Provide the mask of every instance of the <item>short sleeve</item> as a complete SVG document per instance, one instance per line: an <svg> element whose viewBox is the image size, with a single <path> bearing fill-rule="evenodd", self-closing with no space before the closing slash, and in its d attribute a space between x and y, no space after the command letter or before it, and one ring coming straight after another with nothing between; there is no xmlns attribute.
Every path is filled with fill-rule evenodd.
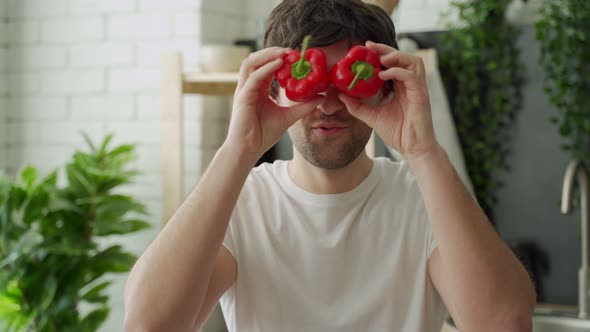
<svg viewBox="0 0 590 332"><path fill-rule="evenodd" d="M222 244L230 253L237 261L237 258L235 244L232 233L232 223L234 218L230 219L230 223L227 230L226 231L224 239L222 243Z"/></svg>
<svg viewBox="0 0 590 332"><path fill-rule="evenodd" d="M433 232L432 227L428 214L427 210L424 203L423 198L419 190L418 191L418 206L417 206L419 218L422 225L423 233L425 238L426 258L429 259L434 251L437 247L437 240L436 240Z"/></svg>
<svg viewBox="0 0 590 332"><path fill-rule="evenodd" d="M245 219L244 215L248 210L248 184L250 183L247 179L246 183L239 196L231 216L228 228L227 229L222 244L230 253L237 262L239 258L239 251L240 243L243 243L240 239L240 226L242 223L242 219Z"/></svg>
<svg viewBox="0 0 590 332"><path fill-rule="evenodd" d="M427 253L427 258L429 259L434 251L437 247L437 241L434 237L434 235L430 226L430 222L428 220L428 226L429 224L427 235L427 240L428 246Z"/></svg>

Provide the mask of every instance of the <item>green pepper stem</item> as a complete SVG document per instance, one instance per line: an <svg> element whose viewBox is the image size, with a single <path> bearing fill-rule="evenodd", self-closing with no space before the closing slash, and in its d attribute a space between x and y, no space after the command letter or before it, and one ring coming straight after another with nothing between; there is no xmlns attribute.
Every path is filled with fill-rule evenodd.
<svg viewBox="0 0 590 332"><path fill-rule="evenodd" d="M297 71L300 72L303 70L303 66L305 61L305 54L308 48L308 45L311 39L311 37L310 35L306 35L303 40L302 45L301 54L300 59L297 64Z"/></svg>
<svg viewBox="0 0 590 332"><path fill-rule="evenodd" d="M355 76L348 88L348 90L353 90L357 83L359 79L368 80L372 78L374 74L375 69L372 64L361 60L354 62L351 68L352 71Z"/></svg>
<svg viewBox="0 0 590 332"><path fill-rule="evenodd" d="M363 75L367 68L365 66L361 66L359 70L356 74L353 80L348 87L348 90L353 90L356 85L359 79L361 79L362 75Z"/></svg>

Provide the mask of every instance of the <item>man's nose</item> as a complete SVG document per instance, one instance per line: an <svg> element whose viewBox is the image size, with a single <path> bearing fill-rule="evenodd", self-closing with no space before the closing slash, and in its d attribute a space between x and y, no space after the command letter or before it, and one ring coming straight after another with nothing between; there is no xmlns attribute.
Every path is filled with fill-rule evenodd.
<svg viewBox="0 0 590 332"><path fill-rule="evenodd" d="M322 104L318 105L318 109L322 111L324 114L329 115L333 114L342 110L346 106L342 102L338 97L339 91L337 88L332 85L330 85L327 91L323 93L326 97Z"/></svg>

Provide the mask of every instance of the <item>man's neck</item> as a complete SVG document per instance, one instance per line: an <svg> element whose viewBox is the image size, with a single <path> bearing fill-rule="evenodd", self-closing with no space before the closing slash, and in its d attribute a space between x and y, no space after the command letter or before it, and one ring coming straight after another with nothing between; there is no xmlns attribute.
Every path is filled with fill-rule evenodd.
<svg viewBox="0 0 590 332"><path fill-rule="evenodd" d="M293 182L306 191L318 194L334 194L346 192L353 189L369 176L373 166L373 161L363 152L352 162L343 168L339 169L324 169L314 166L306 160L294 149L294 158L288 162L288 173Z"/></svg>

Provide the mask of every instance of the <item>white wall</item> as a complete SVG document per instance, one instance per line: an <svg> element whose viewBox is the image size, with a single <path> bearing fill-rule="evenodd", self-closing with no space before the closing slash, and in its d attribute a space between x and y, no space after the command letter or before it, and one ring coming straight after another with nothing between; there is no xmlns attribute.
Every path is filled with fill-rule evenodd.
<svg viewBox="0 0 590 332"><path fill-rule="evenodd" d="M445 25L440 18L441 14L442 13L448 10L451 0L400 0L400 3L397 9L392 16L397 32L401 33L405 32L436 31L445 30ZM454 20L452 16L449 19Z"/></svg>
<svg viewBox="0 0 590 332"><path fill-rule="evenodd" d="M7 97L7 87L8 83L7 66L8 58L7 60L8 46L8 11L7 0L0 0L0 174L5 169L7 162L7 150L6 146L7 138L7 129L5 124L7 113L6 101Z"/></svg>
<svg viewBox="0 0 590 332"><path fill-rule="evenodd" d="M448 9L451 0L400 0L400 4L392 16L397 32L410 32L427 31L444 30L445 28L440 19L440 14L444 11ZM246 0L248 19L246 26L247 31L251 32L255 30L257 19L263 19L269 14L271 10L281 0Z"/></svg>

